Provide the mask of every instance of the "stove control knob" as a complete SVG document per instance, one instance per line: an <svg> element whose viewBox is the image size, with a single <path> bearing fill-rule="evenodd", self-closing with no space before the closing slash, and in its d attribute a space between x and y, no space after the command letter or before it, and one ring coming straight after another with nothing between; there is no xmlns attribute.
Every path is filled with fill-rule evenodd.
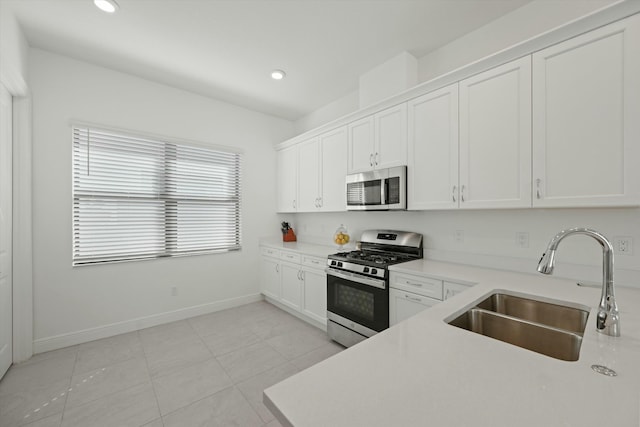
<svg viewBox="0 0 640 427"><path fill-rule="evenodd" d="M337 267L343 267L343 263L342 262L338 262L337 265Z"/></svg>
<svg viewBox="0 0 640 427"><path fill-rule="evenodd" d="M375 274L373 275L377 274L377 269L373 268L371 270L371 274Z"/></svg>
<svg viewBox="0 0 640 427"><path fill-rule="evenodd" d="M332 260L330 265L333 266L334 266L338 263L334 260Z"/></svg>
<svg viewBox="0 0 640 427"><path fill-rule="evenodd" d="M363 269L363 273L369 273L370 270L369 267L364 267Z"/></svg>

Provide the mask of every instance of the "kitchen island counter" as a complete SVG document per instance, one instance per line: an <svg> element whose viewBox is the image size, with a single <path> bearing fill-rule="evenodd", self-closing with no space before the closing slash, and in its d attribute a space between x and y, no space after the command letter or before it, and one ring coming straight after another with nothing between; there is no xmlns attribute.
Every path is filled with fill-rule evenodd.
<svg viewBox="0 0 640 427"><path fill-rule="evenodd" d="M265 390L264 401L284 426L306 426L521 426L599 426L603 425L640 426L640 290L620 287L615 290L621 317L621 337L611 337L595 332L595 319L601 288L577 286L574 281L536 274L522 274L426 260L418 260L393 266L391 270L477 284L473 287L371 338ZM575 306L587 306L590 311L578 361L570 362L559 360L452 326L446 323L495 291L534 296L538 299ZM593 364L603 365L616 371L618 376L609 378L590 369Z"/></svg>

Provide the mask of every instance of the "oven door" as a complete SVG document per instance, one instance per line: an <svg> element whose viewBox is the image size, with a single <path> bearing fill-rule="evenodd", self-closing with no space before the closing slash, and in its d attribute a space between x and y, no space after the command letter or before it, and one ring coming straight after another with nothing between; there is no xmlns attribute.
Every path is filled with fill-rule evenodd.
<svg viewBox="0 0 640 427"><path fill-rule="evenodd" d="M366 336L370 336L389 327L389 294L386 280L372 278L344 271L327 268L327 309L329 319Z"/></svg>

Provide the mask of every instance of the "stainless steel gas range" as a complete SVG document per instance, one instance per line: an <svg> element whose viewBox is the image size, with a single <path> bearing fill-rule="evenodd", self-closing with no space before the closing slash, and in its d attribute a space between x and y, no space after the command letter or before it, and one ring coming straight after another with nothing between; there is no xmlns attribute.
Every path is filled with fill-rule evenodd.
<svg viewBox="0 0 640 427"><path fill-rule="evenodd" d="M330 338L343 345L349 347L389 327L389 265L423 258L423 238L421 234L403 231L385 230L368 230L363 232L359 245L359 250L338 253L328 256L326 272L327 276L327 331Z"/></svg>

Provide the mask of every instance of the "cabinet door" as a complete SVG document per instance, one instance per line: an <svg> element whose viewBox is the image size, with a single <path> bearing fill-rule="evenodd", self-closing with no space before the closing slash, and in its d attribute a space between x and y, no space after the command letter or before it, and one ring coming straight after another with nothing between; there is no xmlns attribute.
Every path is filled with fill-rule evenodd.
<svg viewBox="0 0 640 427"><path fill-rule="evenodd" d="M348 152L348 147L347 128L345 126L320 136L321 158L321 187L320 210L325 211L346 211L346 189L345 178L347 174Z"/></svg>
<svg viewBox="0 0 640 427"><path fill-rule="evenodd" d="M460 123L460 208L510 208L531 206L531 58L525 57L474 76L459 83L460 99L459 111Z"/></svg>
<svg viewBox="0 0 640 427"><path fill-rule="evenodd" d="M348 127L348 172L352 173L365 171L374 169L374 162L373 158L374 152L374 116L369 116L349 124Z"/></svg>
<svg viewBox="0 0 640 427"><path fill-rule="evenodd" d="M375 147L373 158L374 168L378 169L406 165L407 163L407 104L404 103L375 114Z"/></svg>
<svg viewBox="0 0 640 427"><path fill-rule="evenodd" d="M266 296L276 300L280 300L281 296L280 266L279 261L275 259L266 257L262 257L261 259L260 278L261 292Z"/></svg>
<svg viewBox="0 0 640 427"><path fill-rule="evenodd" d="M281 303L282 303L294 309L299 311L301 306L302 288L302 283L300 266L294 264L282 263L280 267L281 271L281 278L282 290Z"/></svg>
<svg viewBox="0 0 640 427"><path fill-rule="evenodd" d="M390 288L390 304L389 308L390 318L390 326L394 325L440 302L441 301L408 292Z"/></svg>
<svg viewBox="0 0 640 427"><path fill-rule="evenodd" d="M640 170L638 163L640 154L640 16L634 16L550 47L533 55L533 149L534 207L622 206L640 204Z"/></svg>
<svg viewBox="0 0 640 427"><path fill-rule="evenodd" d="M326 325L327 280L325 271L306 268L304 268L303 273L304 283L303 302L302 311L309 317L321 323Z"/></svg>
<svg viewBox="0 0 640 427"><path fill-rule="evenodd" d="M319 158L320 151L318 139L315 138L298 145L298 184L299 202L297 208L297 212L313 212L318 210L320 205L320 156Z"/></svg>
<svg viewBox="0 0 640 427"><path fill-rule="evenodd" d="M277 202L278 212L296 212L297 206L298 165L298 146L294 146L278 151L277 156Z"/></svg>
<svg viewBox="0 0 640 427"><path fill-rule="evenodd" d="M412 210L431 209L448 209L457 208L459 199L458 190L458 89L457 83L407 102L408 104L408 209Z"/></svg>

